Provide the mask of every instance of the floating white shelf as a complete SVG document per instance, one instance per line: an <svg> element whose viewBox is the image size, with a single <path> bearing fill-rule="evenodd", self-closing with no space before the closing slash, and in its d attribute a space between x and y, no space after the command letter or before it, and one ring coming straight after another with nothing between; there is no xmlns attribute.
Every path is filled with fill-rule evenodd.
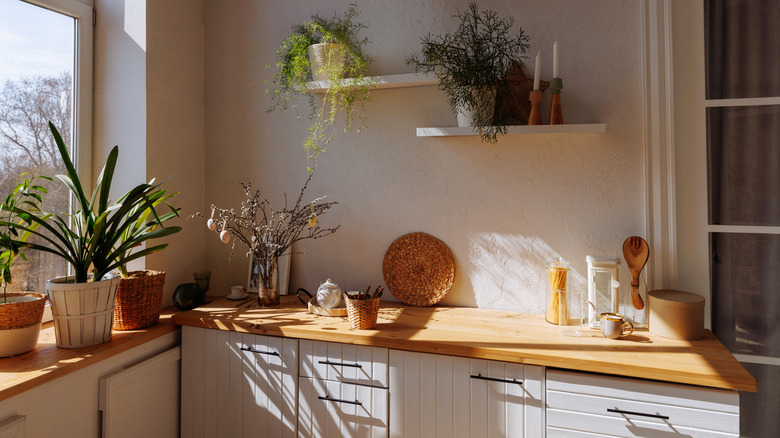
<svg viewBox="0 0 780 438"><path fill-rule="evenodd" d="M429 74L424 74L408 73L404 74L365 77L359 78L353 78L341 79L341 83L348 86L356 86L370 84L375 84L375 89L382 89L438 85L438 80L435 75ZM329 81L313 81L307 83L303 92L315 93L318 94L324 93L328 90Z"/></svg>
<svg viewBox="0 0 780 438"><path fill-rule="evenodd" d="M539 134L602 133L606 133L606 124L601 123L599 124L574 124L552 125L531 125L509 126L507 135ZM471 127L425 127L421 128L417 128L417 137L438 136L473 136L480 135Z"/></svg>

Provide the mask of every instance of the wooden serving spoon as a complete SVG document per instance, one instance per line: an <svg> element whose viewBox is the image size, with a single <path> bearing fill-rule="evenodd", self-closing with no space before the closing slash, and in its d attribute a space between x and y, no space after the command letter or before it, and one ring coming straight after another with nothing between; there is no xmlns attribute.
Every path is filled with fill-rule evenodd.
<svg viewBox="0 0 780 438"><path fill-rule="evenodd" d="M647 243L643 238L636 236L632 236L625 240L623 246L623 252L627 265L630 270L632 275L631 292L632 303L635 308L640 310L644 308L644 303L638 291L639 285L639 279L641 272L645 265L649 257L649 248Z"/></svg>

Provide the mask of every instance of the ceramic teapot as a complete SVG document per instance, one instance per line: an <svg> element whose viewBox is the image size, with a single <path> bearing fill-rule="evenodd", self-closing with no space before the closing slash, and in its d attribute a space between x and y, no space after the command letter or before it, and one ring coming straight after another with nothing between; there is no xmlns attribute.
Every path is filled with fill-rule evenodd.
<svg viewBox="0 0 780 438"><path fill-rule="evenodd" d="M333 283L331 279L327 279L325 283L321 284L318 289L316 294L318 305L323 308L333 308L338 307L342 299L342 292L337 284Z"/></svg>

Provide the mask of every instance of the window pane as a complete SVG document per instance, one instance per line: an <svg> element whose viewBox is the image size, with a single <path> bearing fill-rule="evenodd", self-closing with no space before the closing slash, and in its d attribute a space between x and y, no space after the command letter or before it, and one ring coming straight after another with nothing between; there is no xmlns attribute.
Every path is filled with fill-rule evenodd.
<svg viewBox="0 0 780 438"><path fill-rule="evenodd" d="M780 15L780 3L776 0L706 0L705 5L705 39L706 79L706 98L713 99L763 97L780 96Z"/></svg>
<svg viewBox="0 0 780 438"><path fill-rule="evenodd" d="M734 353L776 357L780 358L780 325L777 320L780 310L780 295L778 288L780 281L780 235L740 233L711 233L712 261L711 265L712 287L712 321L713 333Z"/></svg>
<svg viewBox="0 0 780 438"><path fill-rule="evenodd" d="M780 154L780 105L707 108L709 219L711 225L742 225L775 226L780 225Z"/></svg>
<svg viewBox="0 0 780 438"><path fill-rule="evenodd" d="M53 122L68 145L72 145L72 131L75 19L17 0L0 0L0 194L5 197L21 179L20 174L24 172L52 177L65 172L47 123ZM26 290L45 291L45 280L67 273L67 266L61 259L36 251L26 252L28 262L18 257L13 267L13 284L8 291ZM44 210L59 212L68 211L69 195L64 185L55 180L45 185L50 190L43 204Z"/></svg>

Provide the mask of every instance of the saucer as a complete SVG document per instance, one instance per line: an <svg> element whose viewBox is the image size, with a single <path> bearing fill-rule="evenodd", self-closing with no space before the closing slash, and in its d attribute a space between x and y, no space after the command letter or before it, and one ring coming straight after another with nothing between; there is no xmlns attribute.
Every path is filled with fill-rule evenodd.
<svg viewBox="0 0 780 438"><path fill-rule="evenodd" d="M248 298L248 294L249 293L245 292L243 294L237 297L233 297L229 295L226 295L226 299L227 298L231 300L241 300L246 298L247 296Z"/></svg>

